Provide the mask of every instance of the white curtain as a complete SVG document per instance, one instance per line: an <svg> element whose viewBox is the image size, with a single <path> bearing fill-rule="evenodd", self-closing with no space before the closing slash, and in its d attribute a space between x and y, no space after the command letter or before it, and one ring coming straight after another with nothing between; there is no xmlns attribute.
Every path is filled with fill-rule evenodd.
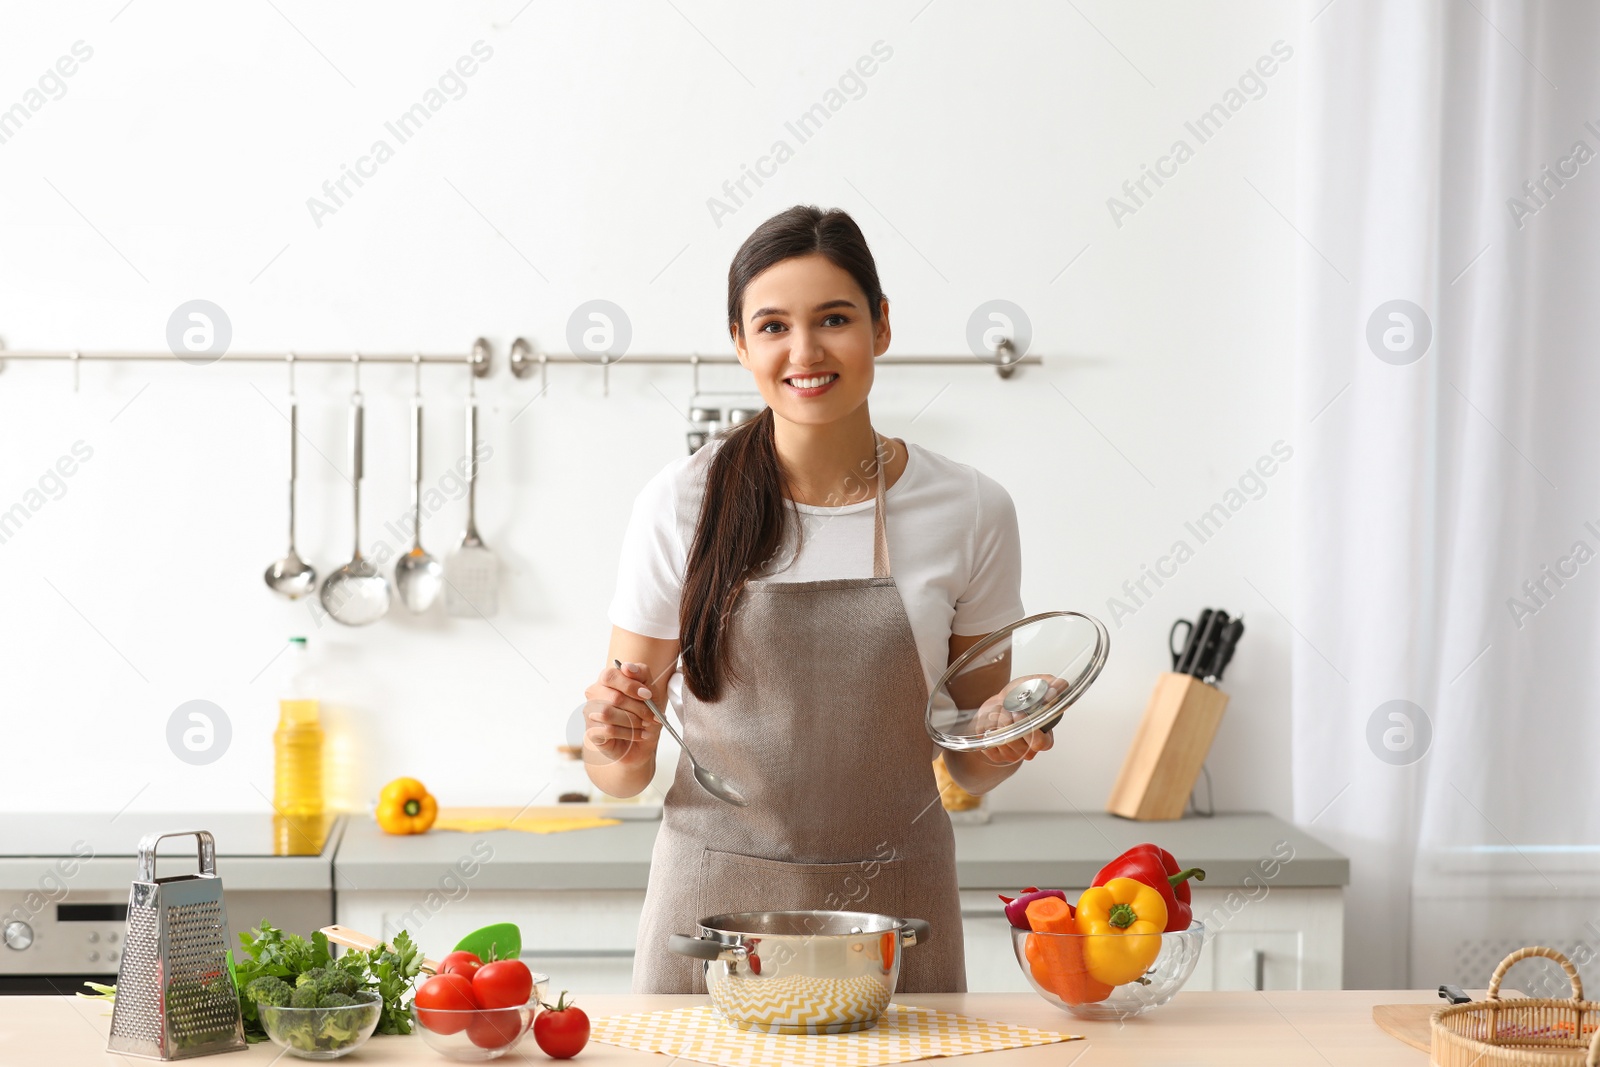
<svg viewBox="0 0 1600 1067"><path fill-rule="evenodd" d="M1488 0L1310 0L1305 15L1294 230L1298 245L1297 424L1293 628L1294 801L1296 822L1352 857L1352 884L1346 896L1346 987L1485 985L1502 952L1528 941L1566 950L1600 989L1592 954L1600 938L1600 391L1600 5L1583 2L1516 3Z"/></svg>

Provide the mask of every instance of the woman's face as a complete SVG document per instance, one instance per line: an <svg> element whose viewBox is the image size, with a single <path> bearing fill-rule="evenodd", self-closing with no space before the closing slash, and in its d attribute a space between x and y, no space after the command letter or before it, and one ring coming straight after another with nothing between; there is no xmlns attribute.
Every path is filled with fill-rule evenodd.
<svg viewBox="0 0 1600 1067"><path fill-rule="evenodd" d="M874 324L862 290L850 274L819 253L783 260L758 275L745 289L743 308L743 337L733 332L740 362L751 371L762 396L777 416L796 423L825 424L844 417L865 403L873 381L875 357L886 351L891 340L886 299L882 302L880 319Z"/></svg>

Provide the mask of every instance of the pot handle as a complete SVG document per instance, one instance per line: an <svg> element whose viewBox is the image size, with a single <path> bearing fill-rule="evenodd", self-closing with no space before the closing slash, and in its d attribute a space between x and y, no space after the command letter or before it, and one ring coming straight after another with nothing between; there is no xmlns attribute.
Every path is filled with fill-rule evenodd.
<svg viewBox="0 0 1600 1067"><path fill-rule="evenodd" d="M674 934L669 937L668 947L671 952L689 957L709 961L742 962L748 957L748 951L743 945L730 945L705 939L678 934Z"/></svg>
<svg viewBox="0 0 1600 1067"><path fill-rule="evenodd" d="M931 936L931 927L927 920L911 918L901 920L901 938L902 944L908 947L927 942Z"/></svg>

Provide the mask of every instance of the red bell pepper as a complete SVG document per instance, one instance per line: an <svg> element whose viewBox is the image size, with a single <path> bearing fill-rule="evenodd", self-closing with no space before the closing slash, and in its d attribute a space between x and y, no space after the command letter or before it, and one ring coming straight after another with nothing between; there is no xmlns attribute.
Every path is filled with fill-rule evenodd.
<svg viewBox="0 0 1600 1067"><path fill-rule="evenodd" d="M1181 869L1171 853L1151 843L1143 843L1132 847L1102 868L1091 884L1098 887L1117 877L1132 878L1157 890L1162 896L1167 907L1167 923L1163 932L1187 930L1192 920L1191 890L1188 879L1204 880L1205 872L1198 868Z"/></svg>

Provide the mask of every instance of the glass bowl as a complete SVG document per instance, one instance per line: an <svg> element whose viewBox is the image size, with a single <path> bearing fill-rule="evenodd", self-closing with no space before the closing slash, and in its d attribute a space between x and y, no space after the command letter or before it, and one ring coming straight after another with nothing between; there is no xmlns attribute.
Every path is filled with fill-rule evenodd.
<svg viewBox="0 0 1600 1067"><path fill-rule="evenodd" d="M1015 955L1027 980L1041 997L1058 1007L1085 1019L1118 1020L1142 1014L1170 1001L1193 972L1204 943L1204 925L1196 919L1187 930L1162 933L1159 953L1140 979L1112 987L1104 994L1105 986L1091 980L1082 967L1084 951L1091 941L1127 937L1122 934L1039 933L1015 928L1011 930ZM1039 974L1029 959L1028 939L1036 939L1035 954L1039 959ZM1041 981L1041 975L1051 981L1049 987Z"/></svg>
<svg viewBox="0 0 1600 1067"><path fill-rule="evenodd" d="M529 1031L539 1007L539 993L536 986L536 998L521 1006L498 1008L456 1010L411 1008L416 1030L430 1048L450 1060L476 1062L500 1058L515 1049Z"/></svg>
<svg viewBox="0 0 1600 1067"><path fill-rule="evenodd" d="M362 991L352 995L359 1002L351 1005L323 1008L278 1007L259 1002L256 1008L264 1030L273 1042L295 1056L311 1059L335 1059L350 1053L365 1043L377 1027L382 1009L382 997L373 991Z"/></svg>

